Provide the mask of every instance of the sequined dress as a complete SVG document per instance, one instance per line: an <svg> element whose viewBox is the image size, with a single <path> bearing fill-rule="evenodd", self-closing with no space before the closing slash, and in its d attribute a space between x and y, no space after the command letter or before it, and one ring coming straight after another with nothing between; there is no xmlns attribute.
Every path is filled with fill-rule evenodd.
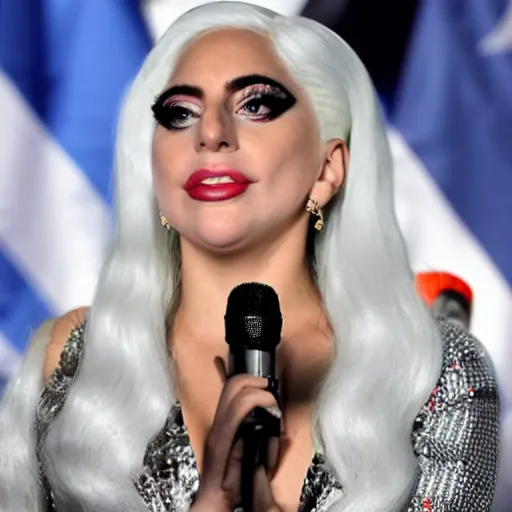
<svg viewBox="0 0 512 512"><path fill-rule="evenodd" d="M419 472L414 490L403 512L489 512L491 508L497 472L499 437L499 400L497 387L482 347L475 338L446 321L440 321L444 344L443 366L439 381L430 398L417 416L411 436L411 442L418 460ZM149 512L184 512L188 510L199 485L199 473L179 404L174 405L162 430L147 447L143 469L134 484ZM60 363L43 391L38 405L36 425L39 447L51 421L56 417L64 404L69 389L79 366L84 336L84 325L73 331L61 355ZM343 487L321 454L315 454L305 477L301 493L299 512L326 512L333 502L343 497ZM47 507L45 512L56 511L50 487L39 455L41 483L46 496Z"/></svg>

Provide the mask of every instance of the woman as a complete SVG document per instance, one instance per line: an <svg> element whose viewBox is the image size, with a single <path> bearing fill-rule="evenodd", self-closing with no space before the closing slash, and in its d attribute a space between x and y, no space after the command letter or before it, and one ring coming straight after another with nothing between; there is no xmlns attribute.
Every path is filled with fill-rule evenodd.
<svg viewBox="0 0 512 512"><path fill-rule="evenodd" d="M390 155L371 83L360 61L339 37L306 18L289 19L257 7L229 2L203 6L184 15L170 28L146 60L126 100L120 124L116 168L118 229L85 326L70 330L82 320L67 317L56 324L45 356L37 335L20 375L13 381L4 402L2 416L2 510L161 511L165 510L230 511L238 503L240 443L234 441L239 422L258 405L282 416L283 432L268 468L259 468L255 476L255 510L418 511L490 510L496 471L499 408L496 386L475 339L447 324L436 325L418 296L393 210ZM271 284L279 295L285 327L277 355L281 390L280 411L264 380L243 375L226 380L223 314L230 289L245 280ZM41 369L44 365L48 381L40 398Z"/></svg>

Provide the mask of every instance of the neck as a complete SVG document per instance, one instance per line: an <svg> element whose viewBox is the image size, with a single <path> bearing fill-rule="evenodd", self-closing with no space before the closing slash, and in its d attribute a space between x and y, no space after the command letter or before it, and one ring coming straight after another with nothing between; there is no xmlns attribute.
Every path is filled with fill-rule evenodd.
<svg viewBox="0 0 512 512"><path fill-rule="evenodd" d="M192 338L204 342L221 343L224 347L224 316L229 293L236 285L246 282L259 282L272 286L278 295L283 319L283 339L293 330L299 329L297 319L304 322L321 315L321 299L310 273L306 258L303 237L290 237L264 246L260 245L257 250L252 250L245 254L239 254L220 257L199 249L182 240L181 247L182 260L181 279L181 294L173 325L173 336L175 340Z"/></svg>

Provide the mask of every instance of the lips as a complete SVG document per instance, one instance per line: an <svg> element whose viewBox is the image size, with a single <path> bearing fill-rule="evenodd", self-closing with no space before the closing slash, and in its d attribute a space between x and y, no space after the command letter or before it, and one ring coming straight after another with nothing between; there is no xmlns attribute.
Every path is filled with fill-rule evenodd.
<svg viewBox="0 0 512 512"><path fill-rule="evenodd" d="M184 186L184 188L191 198L202 201L221 201L233 198L243 193L252 182L245 176L239 172L231 169L215 170L202 169L193 173L188 179Z"/></svg>

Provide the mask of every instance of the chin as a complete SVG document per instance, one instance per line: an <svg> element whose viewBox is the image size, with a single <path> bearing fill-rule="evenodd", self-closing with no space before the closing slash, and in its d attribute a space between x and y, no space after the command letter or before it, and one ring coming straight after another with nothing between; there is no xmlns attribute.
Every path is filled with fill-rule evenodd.
<svg viewBox="0 0 512 512"><path fill-rule="evenodd" d="M201 226L201 228L196 230L188 236L184 232L183 236L189 240L193 244L211 252L225 255L242 250L246 245L250 245L250 229L241 229L241 225L233 226L210 226Z"/></svg>

